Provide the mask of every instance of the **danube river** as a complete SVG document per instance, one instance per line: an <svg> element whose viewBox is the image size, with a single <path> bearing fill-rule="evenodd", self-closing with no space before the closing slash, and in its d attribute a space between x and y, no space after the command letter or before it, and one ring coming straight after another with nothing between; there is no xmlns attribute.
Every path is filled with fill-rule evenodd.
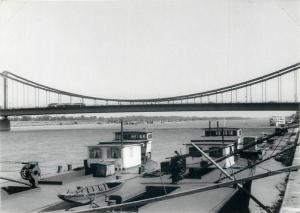
<svg viewBox="0 0 300 213"><path fill-rule="evenodd" d="M111 141L113 138L113 133L120 130L119 124L89 124L63 125L40 125L34 122L34 126L22 123L13 123L11 132L1 132L1 176L15 178L19 178L19 172L22 166L19 162L34 161L38 161L43 174L55 173L58 165L62 165L65 170L68 164L72 164L73 168L83 165L83 160L87 158L87 145L95 144L101 141ZM157 123L151 124L124 125L124 130L128 129L153 131L152 159L158 161L162 161L167 157L173 155L175 150L185 154L184 146L182 144L187 143L192 139L197 139L202 135L201 128L208 127L208 121L192 121L188 122ZM253 194L263 201L265 205L271 206L276 202L279 192L277 188L284 179L284 174L276 176L255 182L252 186L252 190ZM269 127L268 123L268 119L246 119L244 120L221 120L220 125L230 127L241 127L244 135L258 136L264 133L270 133L275 130ZM273 160L267 163L269 168L282 166L277 162ZM261 212L251 201L250 208L251 212ZM212 126L216 126L216 121L212 121Z"/></svg>

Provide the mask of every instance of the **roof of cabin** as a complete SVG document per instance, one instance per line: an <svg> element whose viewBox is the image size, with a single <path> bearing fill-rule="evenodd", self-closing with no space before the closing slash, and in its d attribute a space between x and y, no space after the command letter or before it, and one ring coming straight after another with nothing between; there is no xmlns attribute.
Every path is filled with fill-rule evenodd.
<svg viewBox="0 0 300 213"><path fill-rule="evenodd" d="M194 143L197 145L210 145L215 146L230 147L235 145L233 144L227 144L212 142L205 142L200 144ZM190 143L188 144L182 144L188 146L192 146L192 144Z"/></svg>
<svg viewBox="0 0 300 213"><path fill-rule="evenodd" d="M222 136L202 136L198 139L195 139L191 141L222 141ZM235 141L241 137L239 136L224 136L224 141Z"/></svg>
<svg viewBox="0 0 300 213"><path fill-rule="evenodd" d="M105 147L109 146L116 147L114 146L120 147L122 145L121 142L100 142L100 143L93 145L88 145L88 147L92 147L105 146ZM123 146L139 146L143 143L135 142L123 142Z"/></svg>
<svg viewBox="0 0 300 213"><path fill-rule="evenodd" d="M127 133L131 134L142 133L153 133L150 131L138 130L140 131L123 131L123 135L124 133L127 134L125 133L129 134ZM121 133L121 131L117 131L114 133Z"/></svg>
<svg viewBox="0 0 300 213"><path fill-rule="evenodd" d="M148 140L123 140L122 142L125 143L132 143L130 144L135 143L146 143L150 141ZM122 140L115 140L111 141L100 141L99 144L103 144L116 143L121 143L121 141Z"/></svg>
<svg viewBox="0 0 300 213"><path fill-rule="evenodd" d="M230 127L218 127L220 128L216 127L213 127L209 128L201 128L204 130L219 130L217 129L222 130L220 129L227 130L239 130L242 128Z"/></svg>

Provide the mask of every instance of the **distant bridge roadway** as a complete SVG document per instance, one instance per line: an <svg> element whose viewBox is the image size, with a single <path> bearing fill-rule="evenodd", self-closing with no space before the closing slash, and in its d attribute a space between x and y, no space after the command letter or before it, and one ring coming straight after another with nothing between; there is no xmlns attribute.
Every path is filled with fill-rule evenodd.
<svg viewBox="0 0 300 213"><path fill-rule="evenodd" d="M7 109L2 109L0 112L0 116L11 116L34 115L59 114L72 114L95 113L115 113L138 112L157 112L192 111L296 111L300 109L300 102L283 102L279 103L273 102L268 102L264 103L201 103L194 103L172 104L155 104L115 105L86 106L82 107L62 107L52 108L48 107L38 108L29 108Z"/></svg>

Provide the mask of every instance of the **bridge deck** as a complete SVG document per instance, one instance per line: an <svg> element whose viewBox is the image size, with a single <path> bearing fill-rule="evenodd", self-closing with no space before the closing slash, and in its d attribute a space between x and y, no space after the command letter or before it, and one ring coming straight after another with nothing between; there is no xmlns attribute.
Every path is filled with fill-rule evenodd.
<svg viewBox="0 0 300 213"><path fill-rule="evenodd" d="M0 109L0 116L11 116L34 115L57 114L65 114L88 113L107 113L130 112L160 112L183 111L294 111L299 110L300 106L300 102L286 102L282 103L270 102L264 103L201 103L194 103L172 104L173 103L165 104L142 104L120 105L102 105L96 106L74 107L62 107L52 108L48 107L30 108L6 109Z"/></svg>

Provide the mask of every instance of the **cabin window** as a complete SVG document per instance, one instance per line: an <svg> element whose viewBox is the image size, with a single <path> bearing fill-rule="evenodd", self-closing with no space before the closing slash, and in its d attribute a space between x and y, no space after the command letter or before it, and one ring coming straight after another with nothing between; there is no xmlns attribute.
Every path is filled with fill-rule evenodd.
<svg viewBox="0 0 300 213"><path fill-rule="evenodd" d="M126 134L123 134L123 139L126 140L130 140L130 135Z"/></svg>
<svg viewBox="0 0 300 213"><path fill-rule="evenodd" d="M121 134L116 134L116 135L115 139L118 140L122 139L121 138Z"/></svg>
<svg viewBox="0 0 300 213"><path fill-rule="evenodd" d="M121 152L119 148L109 148L107 151L107 158L116 158L114 159L118 158L121 158Z"/></svg>
<svg viewBox="0 0 300 213"><path fill-rule="evenodd" d="M209 156L211 157L218 158L223 156L223 149L218 147L213 147L209 148Z"/></svg>
<svg viewBox="0 0 300 213"><path fill-rule="evenodd" d="M189 147L189 155L192 157L200 157L203 155L194 147Z"/></svg>
<svg viewBox="0 0 300 213"><path fill-rule="evenodd" d="M97 147L93 148L90 148L89 153L89 158L96 158L101 159L102 157L102 149L100 148L95 148Z"/></svg>
<svg viewBox="0 0 300 213"><path fill-rule="evenodd" d="M150 134L152 133L148 134L148 139L152 139L152 134Z"/></svg>
<svg viewBox="0 0 300 213"><path fill-rule="evenodd" d="M140 134L139 137L139 139L143 140L141 139L146 139L146 135L144 134Z"/></svg>
<svg viewBox="0 0 300 213"><path fill-rule="evenodd" d="M131 135L131 140L136 140L137 139L137 135L135 134L133 135Z"/></svg>
<svg viewBox="0 0 300 213"><path fill-rule="evenodd" d="M209 130L207 131L205 131L205 136L217 136L217 131Z"/></svg>

